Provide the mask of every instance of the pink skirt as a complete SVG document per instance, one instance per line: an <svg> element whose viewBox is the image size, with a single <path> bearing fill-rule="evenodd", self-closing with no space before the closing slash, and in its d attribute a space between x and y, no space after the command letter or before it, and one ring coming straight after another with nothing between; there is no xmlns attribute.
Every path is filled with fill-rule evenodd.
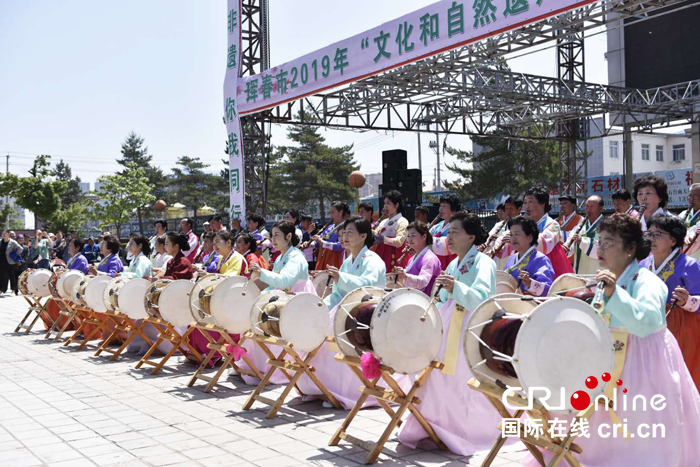
<svg viewBox="0 0 700 467"><path fill-rule="evenodd" d="M588 422L588 437L578 437L575 441L583 450L582 454L576 455L577 460L588 467L602 466L629 467L648 466L697 466L700 462L700 395L685 364L676 340L668 330L664 329L644 338L630 335L624 369L620 378L623 382L621 388L628 388L627 395L617 390L617 415L626 425L630 437L626 440L620 432L613 433L610 415L601 405ZM658 411L650 407L650 402L656 394L665 397L665 408ZM536 466L540 464L530 455L523 461L523 465ZM634 397L642 395L646 401L645 411L641 399L637 398L637 410L633 410ZM627 398L627 410L623 405L623 398ZM545 459L551 459L551 455L545 451ZM656 408L664 405L655 401Z"/></svg>
<svg viewBox="0 0 700 467"><path fill-rule="evenodd" d="M438 370L432 371L425 384L415 395L422 401L417 408L435 431L437 435L453 453L465 456L489 450L500 434L499 425L501 418L484 395L469 388L468 381L473 377L460 341L457 365L454 375L447 375ZM399 433L399 442L415 450L425 438L430 443L427 433L414 416L410 413ZM439 355L439 360L443 360L450 322L455 303L452 298L441 307L440 312L443 321L445 341ZM463 322L462 336L464 335L469 316L468 312ZM518 440L508 440L514 442Z"/></svg>
<svg viewBox="0 0 700 467"><path fill-rule="evenodd" d="M550 253L546 255L550 260L552 264L554 272L554 279L555 279L564 274L569 273L574 273L572 265L569 259L566 255L563 248L562 248L561 244L557 244Z"/></svg>
<svg viewBox="0 0 700 467"><path fill-rule="evenodd" d="M345 410L350 410L356 403L361 395L359 390L362 385L361 381L350 369L346 364L337 361L334 357L338 352L330 349L330 345L327 341L309 364L315 368L315 375L330 393L338 400ZM315 383L304 374L298 381L298 388L306 395L323 395ZM409 376L396 374L394 376L402 390L406 393L410 388L412 381ZM330 313L330 321L328 335L333 337L333 324L338 305ZM377 400L371 397L364 402L363 407L378 406ZM386 387L385 383L380 380L379 386Z"/></svg>

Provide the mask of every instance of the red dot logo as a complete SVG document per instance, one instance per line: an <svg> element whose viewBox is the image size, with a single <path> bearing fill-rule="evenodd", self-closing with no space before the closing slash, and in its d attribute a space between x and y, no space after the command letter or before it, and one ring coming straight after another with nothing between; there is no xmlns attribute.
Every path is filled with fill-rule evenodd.
<svg viewBox="0 0 700 467"><path fill-rule="evenodd" d="M597 377L591 376L587 378L585 382L586 387L590 389L594 389L597 387L598 383Z"/></svg>
<svg viewBox="0 0 700 467"><path fill-rule="evenodd" d="M623 381L620 379L618 379L616 383L619 387L620 386L623 384Z"/></svg>
<svg viewBox="0 0 700 467"><path fill-rule="evenodd" d="M611 378L611 375L608 373L604 373L602 376L602 380L605 382L609 382Z"/></svg>
<svg viewBox="0 0 700 467"><path fill-rule="evenodd" d="M571 396L570 400L571 404L576 410L580 411L584 410L589 407L590 403L590 396L584 391L577 391Z"/></svg>
<svg viewBox="0 0 700 467"><path fill-rule="evenodd" d="M625 387L623 390L623 393L627 393L627 389Z"/></svg>

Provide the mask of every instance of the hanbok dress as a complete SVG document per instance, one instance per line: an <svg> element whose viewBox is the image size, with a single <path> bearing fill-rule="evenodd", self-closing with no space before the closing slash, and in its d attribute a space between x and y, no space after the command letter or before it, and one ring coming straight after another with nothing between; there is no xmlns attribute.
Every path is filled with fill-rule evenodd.
<svg viewBox="0 0 700 467"><path fill-rule="evenodd" d="M452 253L449 249L447 242L449 223L448 221L442 220L431 229L430 231L433 238L433 243L431 247L432 250L440 260L441 264L441 270L444 271L452 261L456 258L456 254Z"/></svg>
<svg viewBox="0 0 700 467"><path fill-rule="evenodd" d="M431 251L429 245L417 255L412 257L409 263L406 267L406 273L407 277L404 283L404 287L413 288L420 290L430 297L436 278L442 271L440 259Z"/></svg>
<svg viewBox="0 0 700 467"><path fill-rule="evenodd" d="M547 296L554 279L554 270L548 257L542 253L536 250L534 245L521 256L517 252L510 256L506 264L505 271L510 273L512 277L517 280L520 288L523 293L539 297ZM518 279L520 270L525 270L530 275L531 283L528 288Z"/></svg>
<svg viewBox="0 0 700 467"><path fill-rule="evenodd" d="M329 266L340 267L342 264L342 256L344 249L340 243L337 231L338 225L331 224L318 234L322 240L320 247L316 264L316 271L327 270Z"/></svg>
<svg viewBox="0 0 700 467"><path fill-rule="evenodd" d="M575 245L574 251L575 253L574 268L577 274L595 274L599 268L597 253L596 239L598 241L599 233L598 225L603 217L601 214L596 220L591 223L588 219L581 232L581 240L580 244Z"/></svg>
<svg viewBox="0 0 700 467"><path fill-rule="evenodd" d="M692 244L685 253L700 262L700 239L693 241L697 237L697 232L700 227L700 210L696 211L692 208L681 213L680 217L684 222L688 230L687 229L686 241L693 242Z"/></svg>
<svg viewBox="0 0 700 467"><path fill-rule="evenodd" d="M573 268L561 244L562 239L562 235L560 227L558 223L546 214L537 222L539 233L538 245L537 249L549 258L555 273L555 279L561 275L567 273L574 273Z"/></svg>
<svg viewBox="0 0 700 467"><path fill-rule="evenodd" d="M400 212L391 218L383 220L378 227L378 233L383 235L383 242L374 244L373 249L385 263L386 272L393 272L394 268L398 266L404 266L397 263L402 255L404 246L407 236L407 229L409 222Z"/></svg>

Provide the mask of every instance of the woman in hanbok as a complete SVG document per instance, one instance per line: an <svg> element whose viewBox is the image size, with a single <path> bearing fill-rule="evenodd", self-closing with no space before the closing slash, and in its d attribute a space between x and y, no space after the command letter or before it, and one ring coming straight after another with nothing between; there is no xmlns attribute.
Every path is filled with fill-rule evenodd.
<svg viewBox="0 0 700 467"><path fill-rule="evenodd" d="M274 264L272 271L262 269L258 263L251 263L250 281L255 281L259 280L268 285L263 291L280 290L298 293L302 292L315 293L315 289L309 278L307 261L303 253L295 247L299 244L299 238L296 234L294 223L287 221L277 221L272 228L271 241L274 247L280 254ZM268 356L253 340L246 340L243 347L247 352L250 359L261 373L266 374L270 367L267 363ZM280 372L276 372L269 381L273 384L285 384L289 380ZM245 382L252 385L257 385L260 381L253 376L242 375ZM269 345L270 350L275 354L279 354L282 349L274 345ZM246 362L240 362L241 368L250 370Z"/></svg>
<svg viewBox="0 0 700 467"><path fill-rule="evenodd" d="M250 275L250 268L253 263L259 264L261 268L267 270L268 268L268 264L263 255L257 255L257 241L253 235L246 232L237 234L235 242L235 250L243 256L248 266L248 271L242 275L249 277Z"/></svg>
<svg viewBox="0 0 700 467"><path fill-rule="evenodd" d="M509 257L504 270L517 280L520 290L525 294L536 296L546 296L553 282L554 276L554 271L548 257L537 250L539 232L536 222L528 217L520 215L510 220L510 243L515 253Z"/></svg>
<svg viewBox="0 0 700 467"><path fill-rule="evenodd" d="M668 289L666 318L669 331L676 337L686 364L697 387L700 388L700 262L684 254L682 248L687 228L682 220L674 216L658 213L649 220L646 236L651 242L651 255L641 262L641 266L653 272L666 284Z"/></svg>
<svg viewBox="0 0 700 467"><path fill-rule="evenodd" d="M439 201L440 205L439 210L439 215L442 220L429 230L433 238L433 242L431 246L432 250L440 260L441 264L441 270L445 270L452 260L456 258L455 254L449 250L447 243L447 239L449 227L451 217L457 212L461 210L461 202L457 195L453 194L448 194L441 197Z"/></svg>
<svg viewBox="0 0 700 467"><path fill-rule="evenodd" d="M433 243L433 239L426 224L422 222L414 222L408 225L407 233L407 246L413 250L413 254L406 268L399 267L395 268L399 279L404 287L413 288L423 291L426 295L430 295L436 278L441 272L441 263L439 258L431 251L430 247Z"/></svg>
<svg viewBox="0 0 700 467"><path fill-rule="evenodd" d="M104 259L98 264L96 269L93 264L88 267L88 270L91 275L99 275L97 274L107 275L114 277L123 271L123 265L121 260L118 255L120 248L120 244L119 239L115 236L109 235L104 238L100 245L100 253Z"/></svg>
<svg viewBox="0 0 700 467"><path fill-rule="evenodd" d="M461 211L455 214L450 220L448 239L450 251L457 253L457 258L451 262L446 271L436 279L436 284L441 287L438 305L443 322L445 339L438 357L445 365L441 371L433 371L422 388L415 394L421 401L419 409L439 437L453 453L463 455L471 455L478 451L489 449L501 431L497 428L502 419L486 398L479 392L469 389L468 382L472 375L463 350L462 341L469 314L481 303L495 293L496 264L492 259L478 251L477 247L487 241L487 234L478 216ZM399 435L399 442L414 449L424 440L431 445L427 433L411 413L405 421Z"/></svg>
<svg viewBox="0 0 700 467"><path fill-rule="evenodd" d="M329 211L331 221L319 231L319 233L313 237L313 247L319 247L315 271L327 270L331 266L337 268L341 266L343 262L342 258L343 252L343 248L340 242L338 231L340 227L349 213L349 208L347 203L336 201L331 204Z"/></svg>
<svg viewBox="0 0 700 467"><path fill-rule="evenodd" d="M384 261L375 253L368 249L372 247L374 239L370 222L363 217L353 216L344 223L343 247L348 249L350 253L343 263L340 269L330 266L328 270L333 284L332 293L323 300L331 311L330 316L329 335L333 336L333 324L337 306L347 294L359 287L367 286L384 287L386 283L386 271ZM345 364L337 362L334 357L337 352L337 347L324 343L322 348L311 362L316 376L326 388L346 410L352 408L362 394L358 390L361 385L360 381ZM304 401L312 400L322 393L305 374L298 381L299 388L305 394ZM375 400L369 397L367 405L376 405ZM326 401L323 406L330 407L330 403Z"/></svg>
<svg viewBox="0 0 700 467"><path fill-rule="evenodd" d="M82 253L82 251L84 244L83 240L79 238L74 238L69 244L69 249L71 257L67 264L67 269L72 270L76 270L80 271L84 274L88 274L88 262L86 257Z"/></svg>
<svg viewBox="0 0 700 467"><path fill-rule="evenodd" d="M152 270L155 275L163 272L167 265L167 264L173 257L167 254L165 248L166 234L156 237L155 246L155 250L156 254L152 257Z"/></svg>
<svg viewBox="0 0 700 467"><path fill-rule="evenodd" d="M128 249L133 257L133 259L126 271L122 272L120 276L131 278L146 278L150 279L152 267L150 259L148 259L151 251L149 241L142 235L136 235L130 239Z"/></svg>
<svg viewBox="0 0 700 467"><path fill-rule="evenodd" d="M537 186L526 191L523 206L528 216L537 222L539 233L538 244L537 249L549 258L554 270L555 279L561 275L567 273L574 273L573 268L561 244L562 240L562 235L561 228L558 223L547 214L551 208L549 201L549 194L546 189Z"/></svg>
<svg viewBox="0 0 700 467"><path fill-rule="evenodd" d="M657 214L671 214L665 209L669 200L668 191L668 186L666 182L663 178L653 175L649 175L635 180L634 187L634 196L640 206L643 210L643 214L639 218L643 231L647 232L647 224L652 217Z"/></svg>
<svg viewBox="0 0 700 467"><path fill-rule="evenodd" d="M605 283L602 314L608 320L615 339L615 352L624 352L614 359L623 362L621 367L612 367L610 386L620 379L620 387L615 386L617 403L613 410L599 405L588 421L588 437L577 437L575 443L581 447L582 454L574 454L579 462L588 467L662 466L671 467L696 466L700 459L700 398L676 340L666 326L665 309L668 293L667 285L651 271L640 266L639 261L647 257L650 251L649 242L644 239L640 222L627 214L617 214L601 220L598 257L601 268L595 281ZM530 466L541 465L530 455L523 463ZM613 437L614 423L621 425ZM551 458L551 453L544 453L546 460Z"/></svg>
<svg viewBox="0 0 700 467"><path fill-rule="evenodd" d="M202 234L202 261L200 269L200 273L216 273L218 268L218 263L221 257L214 249L214 241L216 234L213 232L207 232Z"/></svg>
<svg viewBox="0 0 700 467"><path fill-rule="evenodd" d="M401 257L407 234L406 230L409 223L407 219L402 216L404 205L403 197L399 191L392 190L384 194L383 200L387 218L381 222L376 230L374 251L381 257L385 264L386 271L392 272L396 266L405 266L396 263Z"/></svg>

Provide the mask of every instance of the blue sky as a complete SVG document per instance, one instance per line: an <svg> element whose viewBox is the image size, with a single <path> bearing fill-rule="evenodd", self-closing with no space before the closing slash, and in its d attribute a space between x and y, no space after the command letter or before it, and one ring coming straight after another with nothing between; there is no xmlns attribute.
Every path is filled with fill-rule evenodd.
<svg viewBox="0 0 700 467"><path fill-rule="evenodd" d="M221 119L226 47L226 8L224 0L123 0L116 2L77 0L0 0L0 59L4 67L0 77L0 156L10 150L10 171L25 174L37 152L64 158L84 181L94 182L98 176L116 171L120 145L131 129L144 137L156 164L168 171L180 155L200 156L216 172L221 168L226 131ZM433 2L413 0L368 1L270 0L271 65L282 63ZM372 132L360 133L323 129L323 134L331 145L356 144L356 157L365 173L381 171L380 151L398 148L409 150L409 167L417 167L417 140L415 134ZM604 58L605 35L599 35L586 41L587 81L607 82ZM553 49L511 61L513 70L553 76L556 72ZM424 181L430 187L436 160L427 135L422 137ZM449 136L448 144L467 149L472 148L468 138ZM273 145L285 144L285 127L273 129ZM442 179L452 178L445 168Z"/></svg>

